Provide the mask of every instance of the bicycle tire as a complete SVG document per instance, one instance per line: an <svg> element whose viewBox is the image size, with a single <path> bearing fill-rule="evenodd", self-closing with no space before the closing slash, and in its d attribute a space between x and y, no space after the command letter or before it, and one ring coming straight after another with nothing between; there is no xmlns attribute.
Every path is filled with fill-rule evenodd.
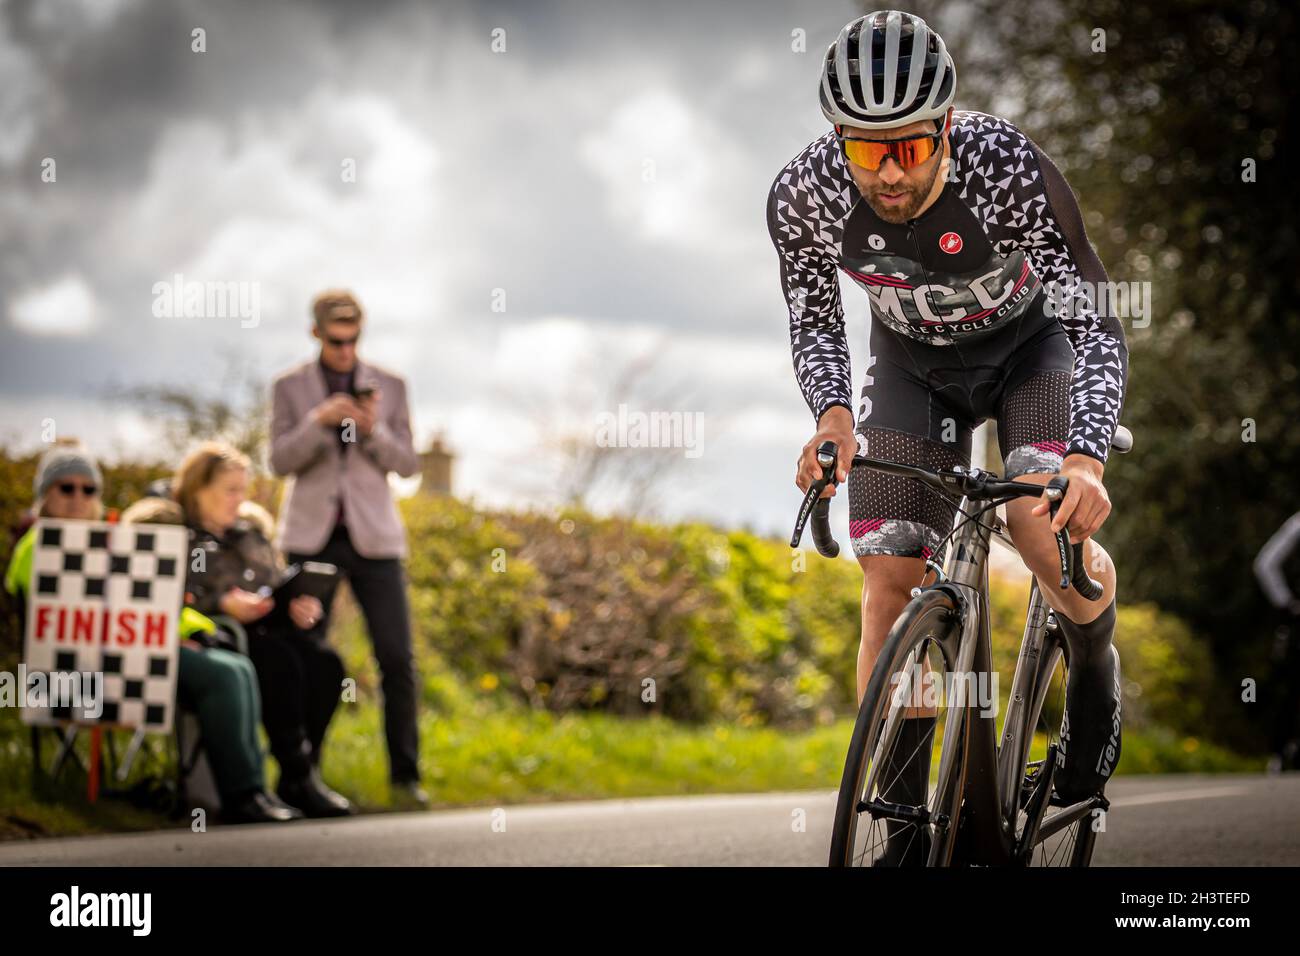
<svg viewBox="0 0 1300 956"><path fill-rule="evenodd" d="M1054 683L1054 672L1060 668L1059 688L1064 688L1068 677L1068 665L1063 642L1054 634L1049 632L1038 681L1039 692L1030 706L1026 726L1031 729L1024 734L1020 745L1022 781L1028 772L1033 740L1051 687ZM1071 825L1066 832L1073 834L1066 853L1060 854L1060 864L1052 863L1056 856L1048 857L1043 843L1031 848L1029 860L1024 861L1026 866L1040 865L1045 866L1059 865L1065 868L1085 868L1090 866L1095 849L1097 834L1085 818ZM1052 735L1048 725L1049 741Z"/></svg>
<svg viewBox="0 0 1300 956"><path fill-rule="evenodd" d="M906 606L891 629L875 665L854 726L839 790L833 825L829 866L854 866L858 823L862 814L858 809L867 780L870 758L877 744L881 720L889 703L893 677L919 644L930 639L940 648L947 671L955 667L956 642L951 639L959 627L957 608L951 595L943 589L925 589ZM932 837L931 865L949 865L956 842L960 797L965 781L965 755L966 728L964 710L957 718L963 721L956 740L956 760L945 793L939 795L935 807L948 813L949 823L946 828L936 829Z"/></svg>

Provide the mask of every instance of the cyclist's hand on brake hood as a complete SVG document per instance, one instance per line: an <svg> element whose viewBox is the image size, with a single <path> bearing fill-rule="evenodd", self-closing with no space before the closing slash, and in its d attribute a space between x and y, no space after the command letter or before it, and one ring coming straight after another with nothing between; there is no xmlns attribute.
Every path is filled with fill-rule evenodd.
<svg viewBox="0 0 1300 956"><path fill-rule="evenodd" d="M798 464L796 483L800 490L806 492L809 487L822 476L822 469L817 460L817 448L828 439L836 444L838 452L836 479L841 483L847 480L853 457L858 451L857 439L854 430L855 422L852 412L842 405L833 405L821 415L816 433L803 449ZM821 497L832 497L836 490L835 485L828 485Z"/></svg>
<svg viewBox="0 0 1300 956"><path fill-rule="evenodd" d="M1071 541L1077 543L1087 539L1098 531L1110 513L1111 503L1102 481L1104 466L1100 461L1087 455L1071 454L1064 459L1060 473L1069 479L1069 486L1050 528L1055 533L1068 525ZM1044 497L1032 510L1033 515L1048 515L1050 502Z"/></svg>

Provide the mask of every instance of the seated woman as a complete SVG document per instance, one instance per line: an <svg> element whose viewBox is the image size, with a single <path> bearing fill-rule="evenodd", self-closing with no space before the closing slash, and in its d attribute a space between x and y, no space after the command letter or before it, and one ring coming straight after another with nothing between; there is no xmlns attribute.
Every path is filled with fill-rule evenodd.
<svg viewBox="0 0 1300 956"><path fill-rule="evenodd" d="M311 631L324 612L318 599L304 594L278 607L272 597L258 594L259 589L274 587L283 572L281 559L271 543L270 515L246 499L251 467L246 457L229 445L208 441L186 456L173 481L173 494L191 531L192 558L187 579L187 603L203 615L226 614L241 622L248 633L248 652L254 664L261 689L262 718L281 772L277 792L281 799L312 817L347 815L353 811L348 800L324 784L318 770L322 741L341 695L344 668L338 655Z"/></svg>
<svg viewBox="0 0 1300 956"><path fill-rule="evenodd" d="M265 790L261 749L257 738L258 690L254 671L244 656L220 650L206 650L190 640L181 640L177 677L179 697L196 711L222 802L222 818L228 822L281 822L302 817L300 812L284 804ZM36 502L32 510L37 517L97 521L103 516L101 470L85 448L66 441L55 446L40 459L34 486ZM34 531L32 527L18 542L4 580L7 591L24 598L30 588ZM182 617L181 638L199 623L193 617ZM145 521L138 509L134 520Z"/></svg>

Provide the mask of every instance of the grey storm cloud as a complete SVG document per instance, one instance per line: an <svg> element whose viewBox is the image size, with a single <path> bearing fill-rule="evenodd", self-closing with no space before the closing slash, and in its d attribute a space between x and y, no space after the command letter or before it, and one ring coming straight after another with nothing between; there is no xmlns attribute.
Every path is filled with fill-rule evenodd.
<svg viewBox="0 0 1300 956"><path fill-rule="evenodd" d="M858 8L849 3L288 3L119 0L14 0L0 7L0 120L13 134L0 159L0 404L11 411L43 397L89 401L108 383L200 381L214 354L235 351L269 371L305 355L306 299L323 281L350 283L357 272L394 320L384 360L397 365L431 407L484 403L477 372L513 325L560 315L608 336L624 326L657 329L669 340L785 346L784 312L763 216L767 188L780 167L824 128L814 98L820 52ZM256 335L241 334L232 322L182 326L150 314L151 288L183 268L209 270L195 279L255 280L266 286L266 319ZM51 288L88 290L96 319L74 333L52 336L21 320L19 305ZM711 408L752 407L757 397L796 416L803 413L787 360L779 379L740 386L699 384L699 401ZM338 175L342 156L356 160L362 193ZM41 161L57 161L57 183L41 182ZM497 288L509 296L504 317L489 309ZM207 52L191 52L191 30L206 31ZM807 53L791 51L793 30L805 30ZM506 53L492 52L492 30L505 30ZM394 180L375 185L376 168Z"/></svg>

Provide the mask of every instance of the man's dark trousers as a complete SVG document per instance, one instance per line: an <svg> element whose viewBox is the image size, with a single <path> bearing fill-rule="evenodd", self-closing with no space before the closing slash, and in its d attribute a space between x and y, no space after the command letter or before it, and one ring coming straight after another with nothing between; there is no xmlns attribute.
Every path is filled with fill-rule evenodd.
<svg viewBox="0 0 1300 956"><path fill-rule="evenodd" d="M398 558L375 559L363 557L353 547L345 525L338 524L321 552L314 555L291 553L288 558L293 564L308 560L329 563L338 566L340 577L345 576L362 610L381 674L384 703L386 740L390 759L390 778L397 783L418 781L417 683L412 648L409 611L402 562ZM322 636L327 630L335 592L333 588L323 602L326 616L317 626Z"/></svg>

